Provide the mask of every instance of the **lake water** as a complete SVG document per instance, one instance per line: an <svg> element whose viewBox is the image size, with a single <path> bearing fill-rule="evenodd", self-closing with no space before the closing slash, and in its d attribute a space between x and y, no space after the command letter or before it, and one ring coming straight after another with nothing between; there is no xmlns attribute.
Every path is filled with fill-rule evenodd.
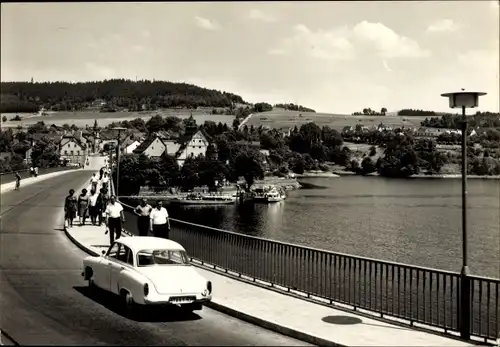
<svg viewBox="0 0 500 347"><path fill-rule="evenodd" d="M208 207L192 206L167 206L172 217L253 236L257 236L344 253L460 272L461 264L461 179L415 179L405 180L352 176L338 178L309 178L300 180L304 188L290 192L287 201L273 204L237 204L233 206ZM472 274L500 278L500 182L496 180L469 180L469 265Z"/></svg>

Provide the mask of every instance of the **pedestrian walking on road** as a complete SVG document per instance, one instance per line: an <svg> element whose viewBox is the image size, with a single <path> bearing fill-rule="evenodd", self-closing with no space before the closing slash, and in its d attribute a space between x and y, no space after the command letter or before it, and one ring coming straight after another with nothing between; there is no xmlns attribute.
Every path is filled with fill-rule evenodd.
<svg viewBox="0 0 500 347"><path fill-rule="evenodd" d="M93 176L92 176L90 181L91 185L91 189L93 190L97 190L98 179L95 173L94 172Z"/></svg>
<svg viewBox="0 0 500 347"><path fill-rule="evenodd" d="M107 173L104 173L104 175L102 179L102 188L107 189L108 189L109 179L109 177Z"/></svg>
<svg viewBox="0 0 500 347"><path fill-rule="evenodd" d="M134 213L138 216L138 220L137 225L139 233L139 236L147 236L148 234L149 229L150 225L150 214L153 208L148 204L146 199L142 199L140 204L134 209Z"/></svg>
<svg viewBox="0 0 500 347"><path fill-rule="evenodd" d="M110 246L114 241L116 235L116 239L120 239L122 230L122 225L125 221L122 205L116 201L116 197L114 195L110 197L110 201L106 209L106 226L107 224L106 233L110 232L109 233L110 241Z"/></svg>
<svg viewBox="0 0 500 347"><path fill-rule="evenodd" d="M163 207L161 201L157 201L156 206L150 213L150 229L155 237L159 237L169 239L169 234L170 229L169 216L167 210Z"/></svg>
<svg viewBox="0 0 500 347"><path fill-rule="evenodd" d="M97 199L97 204L99 209L98 218L98 222L99 226L101 226L103 221L103 213L104 215L107 207L108 201L107 189L101 188L100 193Z"/></svg>
<svg viewBox="0 0 500 347"><path fill-rule="evenodd" d="M15 173L15 177L16 181L15 190L19 190L20 189L20 185L21 177L17 171Z"/></svg>
<svg viewBox="0 0 500 347"><path fill-rule="evenodd" d="M99 194L97 194L95 190L92 190L91 193L89 200L89 213L92 225L96 225L97 223L97 217L100 210L100 205L99 207L97 199L98 201Z"/></svg>
<svg viewBox="0 0 500 347"><path fill-rule="evenodd" d="M70 188L69 195L66 197L64 206L65 218L65 222L67 227L73 227L73 223L75 216L76 218L77 204L77 199L74 195L74 190Z"/></svg>
<svg viewBox="0 0 500 347"><path fill-rule="evenodd" d="M78 211L79 221L81 226L85 225L85 221L87 216L89 204L89 198L87 194L87 189L83 189L79 197L78 198Z"/></svg>

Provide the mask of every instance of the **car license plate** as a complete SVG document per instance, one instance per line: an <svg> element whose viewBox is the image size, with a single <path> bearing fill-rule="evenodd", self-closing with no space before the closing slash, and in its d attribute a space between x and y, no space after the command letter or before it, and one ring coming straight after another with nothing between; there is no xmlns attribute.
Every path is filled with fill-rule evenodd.
<svg viewBox="0 0 500 347"><path fill-rule="evenodd" d="M196 297L194 296L173 296L175 297L170 297L169 302L175 304L180 304L191 303L196 300Z"/></svg>

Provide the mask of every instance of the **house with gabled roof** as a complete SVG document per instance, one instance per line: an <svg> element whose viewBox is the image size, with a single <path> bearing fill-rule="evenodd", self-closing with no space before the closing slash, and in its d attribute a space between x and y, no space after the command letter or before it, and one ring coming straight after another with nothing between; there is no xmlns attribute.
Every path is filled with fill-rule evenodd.
<svg viewBox="0 0 500 347"><path fill-rule="evenodd" d="M74 136L72 135L64 135L60 143L60 156L61 160L67 161L69 163L80 164L84 167L87 155L87 149L84 143Z"/></svg>
<svg viewBox="0 0 500 347"><path fill-rule="evenodd" d="M179 149L176 154L176 157L179 167L182 167L184 163L187 158L193 158L197 157L201 155L205 156L207 150L210 143L211 137L207 133L202 130L198 130L190 139L186 139L182 141Z"/></svg>
<svg viewBox="0 0 500 347"><path fill-rule="evenodd" d="M143 154L149 157L159 157L163 155L167 148L167 146L162 139L162 138L155 133L153 133L144 141L133 150L133 154Z"/></svg>

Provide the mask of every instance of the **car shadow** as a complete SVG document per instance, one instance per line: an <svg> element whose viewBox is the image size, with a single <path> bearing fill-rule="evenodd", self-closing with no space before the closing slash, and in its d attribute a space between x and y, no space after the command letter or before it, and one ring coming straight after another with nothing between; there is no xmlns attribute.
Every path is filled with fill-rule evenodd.
<svg viewBox="0 0 500 347"><path fill-rule="evenodd" d="M101 305L107 309L123 317L139 322L171 322L192 321L202 319L199 315L193 312L188 311L174 305L156 306L141 307L138 312L132 315L125 312L124 307L118 296L114 294L95 287L81 286L74 286L73 289L88 298Z"/></svg>

